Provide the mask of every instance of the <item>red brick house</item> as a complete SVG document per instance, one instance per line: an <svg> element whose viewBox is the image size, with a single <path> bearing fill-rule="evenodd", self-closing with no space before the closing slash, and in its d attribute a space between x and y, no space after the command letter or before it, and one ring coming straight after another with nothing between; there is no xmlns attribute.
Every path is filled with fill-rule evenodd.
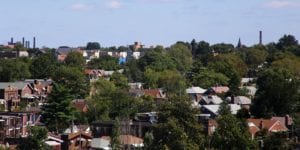
<svg viewBox="0 0 300 150"><path fill-rule="evenodd" d="M249 128L249 131L251 134L253 140L255 138L255 134L263 129L265 129L269 132L267 133L278 132L284 132L288 131L288 128L278 120L272 119L247 119L248 124Z"/></svg>

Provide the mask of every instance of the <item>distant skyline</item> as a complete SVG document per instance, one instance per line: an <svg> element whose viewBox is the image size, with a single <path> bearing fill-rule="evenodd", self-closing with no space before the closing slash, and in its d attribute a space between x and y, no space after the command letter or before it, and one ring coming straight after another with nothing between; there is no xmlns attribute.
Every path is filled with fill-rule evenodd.
<svg viewBox="0 0 300 150"><path fill-rule="evenodd" d="M259 42L259 31L263 30L263 43L276 42L285 34L293 34L299 41L300 37L300 0L1 0L0 5L0 44L7 44L11 37L14 37L15 41L21 41L23 36L32 43L34 35L37 39L37 47L47 46L48 47L69 46L74 47L81 46L85 46L87 42L92 41L98 42L105 47L112 46L129 45L136 41L142 42L145 46L158 45L169 46L177 41L184 41L189 42L195 38L197 42L204 40L212 44L225 42L236 45L240 37L243 44L250 46Z"/></svg>

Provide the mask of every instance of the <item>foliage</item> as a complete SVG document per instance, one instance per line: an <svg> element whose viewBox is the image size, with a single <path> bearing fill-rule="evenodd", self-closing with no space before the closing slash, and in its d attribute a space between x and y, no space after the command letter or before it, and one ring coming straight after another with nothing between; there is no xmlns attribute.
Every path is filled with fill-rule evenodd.
<svg viewBox="0 0 300 150"><path fill-rule="evenodd" d="M83 68L85 64L85 60L81 53L79 52L73 51L75 52L72 52L68 53L65 59L65 64L66 62L67 66L77 67L79 68Z"/></svg>
<svg viewBox="0 0 300 150"><path fill-rule="evenodd" d="M97 42L88 42L86 46L86 49L89 50L93 50L100 49L100 44Z"/></svg>
<svg viewBox="0 0 300 150"><path fill-rule="evenodd" d="M92 85L92 95L90 99L88 101L90 111L89 112L89 121L102 120L109 120L114 119L117 117L122 119L123 118L128 118L133 116L137 111L137 101L134 97L129 96L127 92L123 90L121 90L112 82L108 81L104 79L100 79Z"/></svg>
<svg viewBox="0 0 300 150"><path fill-rule="evenodd" d="M269 117L274 115L277 116L281 116L295 112L295 106L298 102L299 94L299 81L292 75L286 70L281 68L271 68L264 71L259 77L257 81L258 90L255 97L251 111L256 117Z"/></svg>
<svg viewBox="0 0 300 150"><path fill-rule="evenodd" d="M140 59L138 63L141 70L144 71L148 68L149 68L156 71L162 71L167 69L172 70L173 70L177 67L174 64L174 60L171 59L164 50L164 49L158 47L154 49L154 50L146 52L146 54L141 58Z"/></svg>
<svg viewBox="0 0 300 150"><path fill-rule="evenodd" d="M47 137L47 133L48 133L47 129L43 127L34 126L29 129L30 134L27 138L23 138L22 137L21 142L17 147L18 150L49 150L51 149L50 146L46 145L44 142L44 141Z"/></svg>
<svg viewBox="0 0 300 150"><path fill-rule="evenodd" d="M63 84L66 88L70 90L70 94L74 97L72 98L85 98L86 94L87 95L89 88L89 86L85 76L82 70L76 67L72 67L61 65L54 71L52 79L58 83Z"/></svg>
<svg viewBox="0 0 300 150"><path fill-rule="evenodd" d="M143 78L143 72L141 70L138 65L138 60L132 59L130 59L126 64L124 73L130 82L141 82Z"/></svg>
<svg viewBox="0 0 300 150"><path fill-rule="evenodd" d="M287 35L285 34L284 36L280 38L277 44L277 48L280 49L288 48L289 47L294 46L298 46L298 42L294 36L292 35Z"/></svg>
<svg viewBox="0 0 300 150"><path fill-rule="evenodd" d="M111 146L113 150L117 150L120 149L121 144L120 139L119 137L121 133L119 132L121 132L120 129L121 131L120 126L120 122L118 118L116 118L112 131L111 140Z"/></svg>
<svg viewBox="0 0 300 150"><path fill-rule="evenodd" d="M114 83L115 85L116 86L120 88L121 89L127 89L129 88L128 83L128 79L122 74L118 72L114 72L110 78L110 81Z"/></svg>
<svg viewBox="0 0 300 150"><path fill-rule="evenodd" d="M166 70L158 72L155 71L151 69L147 69L144 74L144 87L147 88L163 88L169 95L169 96L173 94L178 95L183 94L185 89L186 89L186 83L184 78L179 72L171 70Z"/></svg>
<svg viewBox="0 0 300 150"><path fill-rule="evenodd" d="M245 61L248 66L249 67L255 69L260 65L265 62L266 58L267 58L268 54L266 51L258 49L250 49L246 51L246 59Z"/></svg>
<svg viewBox="0 0 300 150"><path fill-rule="evenodd" d="M289 72L298 77L300 77L300 67L299 69L300 63L300 58L290 53L279 53L272 58L274 59L273 62L271 64L272 67L281 68L288 70Z"/></svg>
<svg viewBox="0 0 300 150"><path fill-rule="evenodd" d="M170 104L166 104L162 105L159 109L159 116L157 125L155 125L153 133L154 139L152 145L151 144L152 149L199 149L203 148L203 139L201 131L202 129L201 125L197 121L196 117L194 117L198 112L194 109L191 106L187 99L181 100L178 98L174 98Z"/></svg>
<svg viewBox="0 0 300 150"><path fill-rule="evenodd" d="M272 133L271 135L267 136L267 138L263 140L264 144L263 142L263 148L261 149L265 150L269 150L271 149L273 150L290 149L294 149L291 145L287 140L286 135L285 133Z"/></svg>
<svg viewBox="0 0 300 150"><path fill-rule="evenodd" d="M217 61L221 62L225 62L231 66L239 75L240 76L245 76L247 73L247 67L246 65L240 56L234 53L229 53L225 54L220 54L215 57L214 60Z"/></svg>
<svg viewBox="0 0 300 150"><path fill-rule="evenodd" d="M48 98L48 102L42 106L42 116L41 121L45 124L49 131L54 131L58 133L62 132L64 129L68 128L72 119L74 110L72 106L71 107L72 96L69 90L63 86L59 84L54 84L53 87L52 91L49 95Z"/></svg>
<svg viewBox="0 0 300 150"><path fill-rule="evenodd" d="M235 94L239 92L239 89L241 78L237 72L231 65L226 62L222 61L214 61L216 62L211 62L208 64L208 68L214 70L216 72L222 73L227 77L229 78L228 84L230 89L230 93L233 94Z"/></svg>
<svg viewBox="0 0 300 150"><path fill-rule="evenodd" d="M198 72L194 73L193 72L193 77L190 79L192 80L191 82L193 86L199 86L203 88L208 88L217 85L228 85L229 79L229 78L224 75L225 74L214 72L216 71L212 70L202 67Z"/></svg>
<svg viewBox="0 0 300 150"><path fill-rule="evenodd" d="M232 52L234 49L234 45L225 43L217 43L219 44L215 44L210 47L211 49L218 53L225 53Z"/></svg>
<svg viewBox="0 0 300 150"><path fill-rule="evenodd" d="M11 82L24 79L29 78L31 75L29 71L29 63L25 62L20 59L0 59L0 81L3 82Z"/></svg>
<svg viewBox="0 0 300 150"><path fill-rule="evenodd" d="M118 59L114 57L112 57L108 55L106 56L100 56L99 58L95 58L88 62L87 67L90 69L96 69L111 70L115 70L120 69L120 65L118 63Z"/></svg>
<svg viewBox="0 0 300 150"><path fill-rule="evenodd" d="M216 130L213 134L212 141L213 147L217 149L229 149L233 150L244 149L254 149L255 145L254 141L252 141L249 133L247 127L247 125L239 120L233 115L230 112L229 106L227 104L223 103L224 104L221 104L219 112L220 116L217 118L217 122L218 126Z"/></svg>
<svg viewBox="0 0 300 150"><path fill-rule="evenodd" d="M188 70L189 70L192 64L192 55L190 50L185 45L181 44L176 44L172 46L168 52L169 55L174 62L176 66L177 70L183 73L184 73Z"/></svg>
<svg viewBox="0 0 300 150"><path fill-rule="evenodd" d="M46 54L41 55L33 59L32 63L30 67L30 71L32 75L33 78L41 79L48 78L52 76L54 71L56 70L57 65L57 61L54 55L55 54L50 53L46 53Z"/></svg>

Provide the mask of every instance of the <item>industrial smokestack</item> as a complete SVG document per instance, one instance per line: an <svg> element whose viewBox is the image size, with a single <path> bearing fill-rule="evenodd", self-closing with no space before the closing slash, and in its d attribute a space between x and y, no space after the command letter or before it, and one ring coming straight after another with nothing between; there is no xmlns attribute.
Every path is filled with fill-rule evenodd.
<svg viewBox="0 0 300 150"><path fill-rule="evenodd" d="M36 39L37 38L33 37L33 49L37 48L36 47Z"/></svg>
<svg viewBox="0 0 300 150"><path fill-rule="evenodd" d="M11 42L9 43L13 44L13 37L11 37Z"/></svg>
<svg viewBox="0 0 300 150"><path fill-rule="evenodd" d="M22 40L22 44L24 48L25 46L25 38L23 36Z"/></svg>
<svg viewBox="0 0 300 150"><path fill-rule="evenodd" d="M262 31L259 31L259 44L262 45Z"/></svg>

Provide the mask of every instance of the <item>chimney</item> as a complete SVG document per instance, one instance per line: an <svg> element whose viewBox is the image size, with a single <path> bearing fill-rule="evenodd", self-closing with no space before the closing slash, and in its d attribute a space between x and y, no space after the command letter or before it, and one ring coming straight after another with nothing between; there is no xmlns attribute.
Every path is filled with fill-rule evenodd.
<svg viewBox="0 0 300 150"><path fill-rule="evenodd" d="M25 38L23 36L22 40L22 44L24 48L25 46Z"/></svg>
<svg viewBox="0 0 300 150"><path fill-rule="evenodd" d="M263 120L261 120L259 126L260 129L263 129L264 127Z"/></svg>
<svg viewBox="0 0 300 150"><path fill-rule="evenodd" d="M259 31L259 45L262 45L262 31Z"/></svg>
<svg viewBox="0 0 300 150"><path fill-rule="evenodd" d="M233 94L232 96L231 94L231 103L234 104L235 103L234 99L235 99Z"/></svg>
<svg viewBox="0 0 300 150"><path fill-rule="evenodd" d="M36 39L37 38L33 37L33 49L37 48L36 47Z"/></svg>
<svg viewBox="0 0 300 150"><path fill-rule="evenodd" d="M13 44L13 37L11 37L11 41L10 44Z"/></svg>

